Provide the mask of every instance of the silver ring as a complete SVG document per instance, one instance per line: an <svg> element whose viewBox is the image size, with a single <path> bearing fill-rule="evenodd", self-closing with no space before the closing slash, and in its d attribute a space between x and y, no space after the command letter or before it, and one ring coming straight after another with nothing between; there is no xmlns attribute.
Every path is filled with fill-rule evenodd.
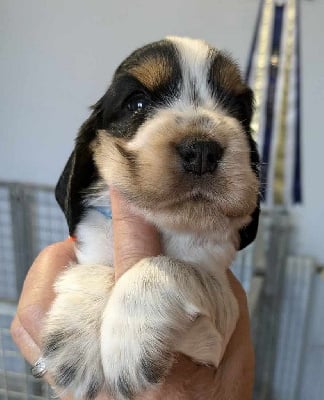
<svg viewBox="0 0 324 400"><path fill-rule="evenodd" d="M44 360L41 356L35 363L31 369L31 374L32 374L34 378L42 378L47 371L46 368Z"/></svg>

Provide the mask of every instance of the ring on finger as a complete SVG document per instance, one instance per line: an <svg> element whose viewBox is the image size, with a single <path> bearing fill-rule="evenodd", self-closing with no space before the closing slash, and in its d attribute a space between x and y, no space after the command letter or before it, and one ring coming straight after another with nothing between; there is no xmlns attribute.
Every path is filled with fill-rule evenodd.
<svg viewBox="0 0 324 400"><path fill-rule="evenodd" d="M33 377L37 379L42 378L47 371L44 359L41 356L34 364L31 368L31 373Z"/></svg>

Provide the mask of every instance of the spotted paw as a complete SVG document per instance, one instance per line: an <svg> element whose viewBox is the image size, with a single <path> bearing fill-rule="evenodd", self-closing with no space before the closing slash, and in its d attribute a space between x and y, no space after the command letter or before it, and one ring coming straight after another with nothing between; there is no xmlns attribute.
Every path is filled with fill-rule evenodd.
<svg viewBox="0 0 324 400"><path fill-rule="evenodd" d="M102 313L108 300L111 288L114 282L112 269L106 266L82 266L69 267L59 278L55 284L56 297L51 309L48 314L43 337L43 354L47 368L60 394L66 391L73 393L76 398L94 399L104 386L104 377L100 354L100 334Z"/></svg>
<svg viewBox="0 0 324 400"><path fill-rule="evenodd" d="M105 371L105 377L107 389L115 400L130 400L135 398L140 394L155 385L161 383L167 374L172 364L173 357L171 352L165 352L162 354L145 354L144 351L134 357L134 352L130 346L126 349L127 346L120 346L118 350L116 349L110 354L106 353L107 357L111 357L108 368ZM124 355L119 357L123 351ZM146 349L142 346L142 350Z"/></svg>
<svg viewBox="0 0 324 400"><path fill-rule="evenodd" d="M143 331L140 335L132 329L119 330L119 333L114 334L113 329L106 329L107 325L103 325L103 335L106 339L101 351L106 385L109 392L115 400L129 400L144 392L151 387L163 381L169 370L172 364L173 358L170 345L165 338L159 337L159 333L144 324Z"/></svg>

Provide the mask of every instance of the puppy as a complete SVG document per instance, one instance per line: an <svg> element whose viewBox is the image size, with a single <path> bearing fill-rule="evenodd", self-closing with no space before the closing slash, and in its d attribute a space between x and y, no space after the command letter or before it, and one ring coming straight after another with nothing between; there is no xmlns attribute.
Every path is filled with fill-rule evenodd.
<svg viewBox="0 0 324 400"><path fill-rule="evenodd" d="M92 399L101 391L109 392L114 399L131 399L151 386L160 383L172 367L175 352L182 352L199 363L218 366L238 320L238 306L226 276L226 270L231 264L237 251L245 247L254 240L257 231L259 212L258 153L249 129L253 110L253 93L242 80L238 67L229 56L201 41L187 38L169 37L136 50L117 68L110 87L104 95L93 107L92 114L82 126L77 138L75 148L56 187L56 197L65 214L71 234L75 236L78 265L70 266L54 284L57 296L48 315L43 336L43 352L47 368L58 387L71 391L77 398ZM118 280L114 280L112 245L112 232L109 204L109 185L115 186L129 202L131 209L157 227L161 234L164 255L142 259Z"/></svg>

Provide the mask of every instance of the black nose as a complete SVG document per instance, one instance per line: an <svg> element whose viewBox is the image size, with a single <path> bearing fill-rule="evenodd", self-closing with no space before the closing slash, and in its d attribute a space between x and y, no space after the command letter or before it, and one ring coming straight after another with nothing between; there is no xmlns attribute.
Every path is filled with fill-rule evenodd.
<svg viewBox="0 0 324 400"><path fill-rule="evenodd" d="M185 139L176 146L178 153L180 156L182 161L182 165L185 171L197 175L202 175L206 173L210 173L214 172L220 159L221 159L223 152L222 147L215 141L201 141L189 139Z"/></svg>

